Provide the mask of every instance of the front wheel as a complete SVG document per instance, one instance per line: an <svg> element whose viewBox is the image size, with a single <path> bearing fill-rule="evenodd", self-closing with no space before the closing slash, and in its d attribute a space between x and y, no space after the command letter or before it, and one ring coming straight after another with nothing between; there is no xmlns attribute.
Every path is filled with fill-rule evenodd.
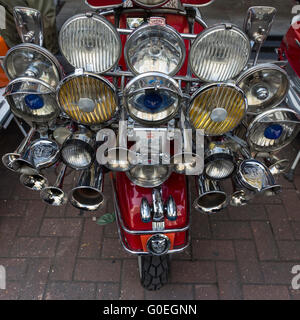
<svg viewBox="0 0 300 320"><path fill-rule="evenodd" d="M139 270L141 283L144 288L148 290L158 290L164 285L168 282L170 260L168 255L157 256L149 255L139 255L138 260Z"/></svg>

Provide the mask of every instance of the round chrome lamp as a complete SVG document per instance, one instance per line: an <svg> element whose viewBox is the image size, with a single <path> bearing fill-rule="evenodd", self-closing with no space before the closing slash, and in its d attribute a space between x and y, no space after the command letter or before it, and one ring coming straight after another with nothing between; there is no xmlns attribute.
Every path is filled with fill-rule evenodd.
<svg viewBox="0 0 300 320"><path fill-rule="evenodd" d="M215 136L222 135L234 129L239 125L246 113L247 109L247 100L243 91L233 84L225 83L217 83L213 84L209 84L202 87L193 94L188 111L188 117L191 124L195 129L202 129L206 136Z"/></svg>
<svg viewBox="0 0 300 320"><path fill-rule="evenodd" d="M95 125L104 123L112 119L117 109L117 100L116 91L113 85L106 79L91 73L86 72L79 74L73 74L65 78L59 85L57 89L57 101L62 111L68 115L73 120L78 123L86 125Z"/></svg>
<svg viewBox="0 0 300 320"><path fill-rule="evenodd" d="M126 172L127 177L135 184L141 187L149 188L153 188L158 186L162 184L168 179L172 172L172 170L170 166L164 165L138 165Z"/></svg>
<svg viewBox="0 0 300 320"><path fill-rule="evenodd" d="M47 83L41 80L27 77L23 77L12 80L7 86L4 94L10 106L11 110L16 116L21 118L28 122L43 123L56 119L60 112L56 101L55 90Z"/></svg>
<svg viewBox="0 0 300 320"><path fill-rule="evenodd" d="M205 176L211 179L220 180L225 179L229 177L234 173L235 169L235 164L234 157L230 149L224 145L220 144L211 143L205 155L205 161L204 159L205 165L204 172Z"/></svg>
<svg viewBox="0 0 300 320"><path fill-rule="evenodd" d="M4 69L9 79L12 80L21 77L29 77L37 79L43 81L49 85L54 89L63 76L63 72L61 67L57 59L48 51L42 47L34 44L28 43L24 43L13 47L8 51L5 58L3 62Z"/></svg>
<svg viewBox="0 0 300 320"><path fill-rule="evenodd" d="M185 44L179 33L175 29L168 25L154 25L146 24L136 29L127 39L124 49L125 59L129 70L136 74L140 74L148 72L160 72L172 76L178 72L184 63L186 52Z"/></svg>
<svg viewBox="0 0 300 320"><path fill-rule="evenodd" d="M205 82L217 82L232 79L240 73L244 68L249 60L251 49L249 40L245 33L236 27L230 24L223 24L211 27L198 34L197 38L193 42L190 50L189 61L192 71L197 77Z"/></svg>
<svg viewBox="0 0 300 320"><path fill-rule="evenodd" d="M85 169L91 166L95 159L95 152L94 148L95 144L92 133L89 131L81 132L83 131L79 131L74 133L66 139L62 146L61 151L61 156L62 160L67 166L77 170Z"/></svg>
<svg viewBox="0 0 300 320"><path fill-rule="evenodd" d="M61 28L59 35L59 45L62 53L70 64L76 68L81 68L87 71L98 73L102 73L108 71L118 64L121 54L121 50L122 48L120 36L114 26L106 19L100 15L92 12L89 12L85 14L79 14L68 19Z"/></svg>
<svg viewBox="0 0 300 320"><path fill-rule="evenodd" d="M237 80L237 85L245 92L248 102L248 113L258 114L265 109L277 106L285 99L289 89L289 80L286 72L281 68L273 64L267 63L254 66L242 73Z"/></svg>
<svg viewBox="0 0 300 320"><path fill-rule="evenodd" d="M300 123L296 116L296 112L290 109L286 108L276 108L265 111L257 116L253 120L248 127L248 129L246 134L247 140L252 149L259 151L267 152L276 151L281 149L290 144L297 135L300 129L299 125Z"/></svg>
<svg viewBox="0 0 300 320"><path fill-rule="evenodd" d="M164 74L156 72L148 72L150 73L145 73L134 78L127 84L124 94L124 100L128 111L131 117L137 121L146 124L158 124L164 122L166 122L175 116L180 106L181 99L183 95L179 86L175 80Z"/></svg>

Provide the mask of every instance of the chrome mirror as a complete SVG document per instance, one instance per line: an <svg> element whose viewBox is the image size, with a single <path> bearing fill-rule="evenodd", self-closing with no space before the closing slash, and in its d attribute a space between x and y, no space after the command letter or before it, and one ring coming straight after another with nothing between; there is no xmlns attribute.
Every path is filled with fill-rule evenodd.
<svg viewBox="0 0 300 320"><path fill-rule="evenodd" d="M14 7L13 12L15 22L18 33L23 43L32 43L41 46L43 45L43 30L42 15L38 10L30 8L24 7Z"/></svg>
<svg viewBox="0 0 300 320"><path fill-rule="evenodd" d="M250 40L254 41L256 45L255 49L256 55L254 61L254 65L256 64L260 50L268 35L271 29L275 15L277 11L274 7L260 6L254 6L249 8L244 24L244 30L248 36Z"/></svg>

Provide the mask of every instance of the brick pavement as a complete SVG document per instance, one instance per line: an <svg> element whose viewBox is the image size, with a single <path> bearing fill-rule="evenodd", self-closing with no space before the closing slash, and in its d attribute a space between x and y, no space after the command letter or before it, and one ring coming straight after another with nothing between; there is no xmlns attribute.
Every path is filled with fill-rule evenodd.
<svg viewBox="0 0 300 320"><path fill-rule="evenodd" d="M18 181L18 176L5 169L1 163L0 174L0 264L7 268L7 290L0 290L0 299L239 299L300 299L300 291L291 290L292 266L300 263L300 165L297 170L294 184L280 178L283 185L283 193L275 198L258 198L250 205L240 208L229 207L222 212L213 216L202 215L193 211L192 238L191 246L183 253L174 255L172 259L170 283L158 292L146 292L140 285L138 276L137 259L126 253L120 245L115 224L99 226L92 219L93 215L98 217L107 212L112 212L111 189L109 181L105 182L105 193L108 200L103 209L94 215L87 213L79 216L79 211L68 205L62 208L54 208L43 204L39 198L39 194L25 189ZM14 150L21 138L16 128L12 124L7 131L1 132L0 147L1 154ZM298 144L294 143L288 150L291 157L295 154ZM72 186L72 179L70 175L66 180L66 191ZM53 173L50 179L54 180Z"/></svg>

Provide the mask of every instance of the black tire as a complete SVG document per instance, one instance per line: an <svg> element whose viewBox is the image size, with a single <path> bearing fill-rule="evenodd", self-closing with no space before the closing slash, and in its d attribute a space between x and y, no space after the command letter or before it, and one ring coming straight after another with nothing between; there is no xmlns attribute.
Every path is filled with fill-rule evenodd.
<svg viewBox="0 0 300 320"><path fill-rule="evenodd" d="M141 283L144 288L151 291L158 290L164 285L168 282L169 270L169 266L170 264L169 259L169 255L158 256L148 255L142 255L138 257L140 277Z"/></svg>

